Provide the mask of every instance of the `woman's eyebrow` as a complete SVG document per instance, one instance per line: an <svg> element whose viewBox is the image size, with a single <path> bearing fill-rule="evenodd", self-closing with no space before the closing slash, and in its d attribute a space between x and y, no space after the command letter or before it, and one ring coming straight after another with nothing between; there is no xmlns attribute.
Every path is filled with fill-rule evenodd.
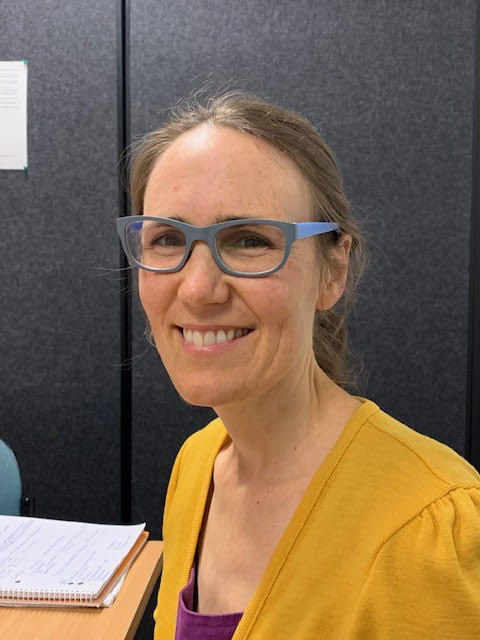
<svg viewBox="0 0 480 640"><path fill-rule="evenodd" d="M219 223L224 222L242 220L247 220L250 218L245 215L239 216L241 215L218 215L215 219L215 223ZM184 217L176 215L170 215L165 217L171 220L178 221L189 224L194 224L190 221L185 219ZM252 219L254 218L252 215Z"/></svg>
<svg viewBox="0 0 480 640"><path fill-rule="evenodd" d="M232 215L229 215L225 216L217 216L216 221L218 223L232 221L243 220L247 220L250 218L249 217L245 215L239 216ZM252 218L253 220L253 215Z"/></svg>

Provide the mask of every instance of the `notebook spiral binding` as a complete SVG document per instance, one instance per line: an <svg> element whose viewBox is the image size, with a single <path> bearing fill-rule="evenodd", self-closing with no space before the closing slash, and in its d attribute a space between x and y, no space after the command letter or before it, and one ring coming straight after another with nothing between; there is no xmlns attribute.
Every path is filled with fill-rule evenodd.
<svg viewBox="0 0 480 640"><path fill-rule="evenodd" d="M0 600L11 600L17 603L37 601L41 602L58 603L72 602L79 603L92 603L94 599L94 595L88 592L82 591L75 592L70 590L47 590L43 589L35 590L13 589L0 589Z"/></svg>

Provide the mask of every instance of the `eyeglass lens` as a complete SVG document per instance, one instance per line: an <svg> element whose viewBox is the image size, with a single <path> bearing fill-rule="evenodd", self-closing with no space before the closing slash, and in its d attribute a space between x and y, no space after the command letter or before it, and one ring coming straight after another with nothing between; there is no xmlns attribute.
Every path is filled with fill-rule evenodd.
<svg viewBox="0 0 480 640"><path fill-rule="evenodd" d="M283 230L275 226L243 223L238 225L226 227L218 231L215 236L215 247L220 259L229 270L246 273L259 273L273 269L280 265L284 257L286 242ZM159 270L168 270L176 268L184 259L188 244L185 234L178 228L167 223L148 220L142 223L134 222L128 225L126 234L128 246L135 259L142 265Z"/></svg>

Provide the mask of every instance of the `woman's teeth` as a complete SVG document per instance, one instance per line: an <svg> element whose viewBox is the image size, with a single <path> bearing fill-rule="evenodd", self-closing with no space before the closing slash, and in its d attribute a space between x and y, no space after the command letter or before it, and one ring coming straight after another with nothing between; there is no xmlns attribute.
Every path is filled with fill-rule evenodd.
<svg viewBox="0 0 480 640"><path fill-rule="evenodd" d="M203 332L183 328L183 335L186 342L198 346L209 346L211 345L225 343L241 337L249 333L249 329L238 329L220 330L216 331L210 330Z"/></svg>

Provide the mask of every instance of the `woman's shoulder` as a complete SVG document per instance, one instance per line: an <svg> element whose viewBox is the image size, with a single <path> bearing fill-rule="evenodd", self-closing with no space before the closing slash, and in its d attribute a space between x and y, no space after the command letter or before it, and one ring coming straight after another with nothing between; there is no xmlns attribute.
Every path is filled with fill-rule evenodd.
<svg viewBox="0 0 480 640"><path fill-rule="evenodd" d="M450 447L430 437L420 433L389 415L371 403L377 410L370 413L363 426L362 435L371 450L383 458L384 464L391 465L392 470L404 474L404 480L415 476L439 485L452 486L450 487L476 485L480 488L480 476L477 470L465 459Z"/></svg>
<svg viewBox="0 0 480 640"><path fill-rule="evenodd" d="M388 415L371 401L366 401L346 428L335 458L331 463L326 495L340 512L374 532L378 541L387 539L391 534L421 514L423 510L434 504L447 507L451 503L447 497L455 491L457 496L472 495L476 508L464 508L464 518L475 512L478 519L480 512L476 512L480 505L480 476L473 466L448 446L418 432ZM345 500L344 496L357 496L356 500ZM461 505L458 499L456 505Z"/></svg>

